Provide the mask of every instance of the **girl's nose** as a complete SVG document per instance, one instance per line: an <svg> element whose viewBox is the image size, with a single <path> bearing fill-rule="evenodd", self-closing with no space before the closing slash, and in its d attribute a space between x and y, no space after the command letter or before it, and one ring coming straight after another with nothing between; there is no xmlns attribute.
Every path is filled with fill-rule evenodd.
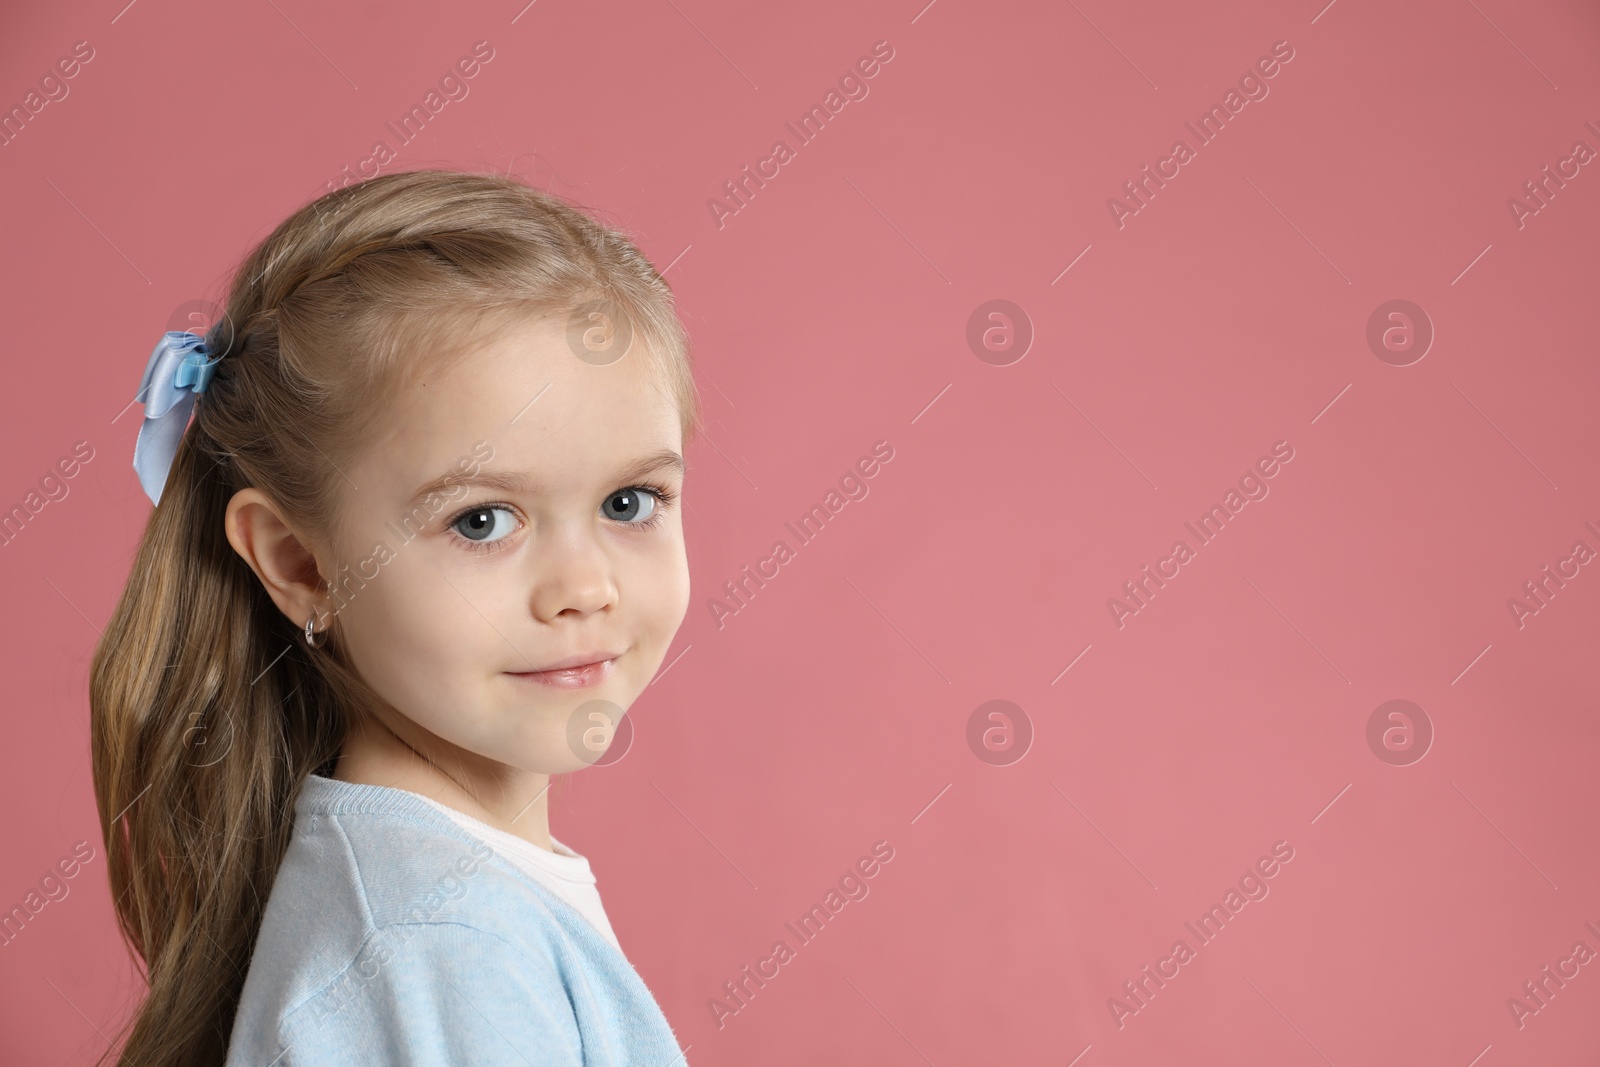
<svg viewBox="0 0 1600 1067"><path fill-rule="evenodd" d="M540 546L535 553L530 595L532 613L542 621L553 621L561 615L582 617L615 605L617 593L613 564L595 531L566 529Z"/></svg>

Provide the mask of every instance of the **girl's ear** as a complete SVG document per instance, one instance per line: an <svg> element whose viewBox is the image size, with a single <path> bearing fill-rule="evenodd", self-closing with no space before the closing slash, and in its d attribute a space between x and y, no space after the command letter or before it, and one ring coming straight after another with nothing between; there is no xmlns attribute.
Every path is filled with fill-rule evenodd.
<svg viewBox="0 0 1600 1067"><path fill-rule="evenodd" d="M287 523L272 501L258 489L248 488L236 493L230 501L225 514L225 533L232 547L252 569L276 605L296 627L303 627L308 618L326 614L320 606L323 597L324 583L313 551Z"/></svg>

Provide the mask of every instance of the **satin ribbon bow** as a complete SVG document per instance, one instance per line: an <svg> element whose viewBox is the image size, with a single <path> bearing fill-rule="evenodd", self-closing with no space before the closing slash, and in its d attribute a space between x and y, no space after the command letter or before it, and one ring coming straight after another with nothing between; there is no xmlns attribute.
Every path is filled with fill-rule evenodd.
<svg viewBox="0 0 1600 1067"><path fill-rule="evenodd" d="M185 331L167 331L156 345L149 358L136 399L143 399L145 417L135 443L133 466L145 491L154 504L158 504L170 466L187 425L198 394L205 390L220 359L211 357L202 337Z"/></svg>

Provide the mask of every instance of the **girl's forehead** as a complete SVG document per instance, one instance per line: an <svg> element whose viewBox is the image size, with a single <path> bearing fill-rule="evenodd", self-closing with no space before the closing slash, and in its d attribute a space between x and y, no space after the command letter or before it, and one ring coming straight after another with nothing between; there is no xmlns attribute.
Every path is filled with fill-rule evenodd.
<svg viewBox="0 0 1600 1067"><path fill-rule="evenodd" d="M656 385L659 365L641 339L632 339L625 353L604 363L592 359L561 321L548 316L519 321L487 337L468 342L452 352L419 365L399 392L411 408L433 408L442 396L473 400L481 405L510 406L507 418L515 418L546 391L560 390L575 398L596 398L603 402Z"/></svg>
<svg viewBox="0 0 1600 1067"><path fill-rule="evenodd" d="M583 487L648 455L682 451L682 426L673 396L640 345L612 364L596 365L573 356L560 329L534 328L512 333L471 348L407 384L384 413L375 413L373 438L357 462L350 481L381 486L384 496L409 495L416 487L465 466L520 473L554 493L564 486Z"/></svg>

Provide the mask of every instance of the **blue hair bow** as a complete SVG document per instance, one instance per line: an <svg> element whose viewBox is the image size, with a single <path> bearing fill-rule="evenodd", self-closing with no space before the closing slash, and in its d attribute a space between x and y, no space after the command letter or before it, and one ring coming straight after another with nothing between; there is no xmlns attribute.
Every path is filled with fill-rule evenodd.
<svg viewBox="0 0 1600 1067"><path fill-rule="evenodd" d="M133 466L147 495L157 505L179 443L187 426L197 395L205 390L221 357L211 358L203 337L184 331L167 331L149 356L136 399L144 400L145 417L135 443Z"/></svg>

